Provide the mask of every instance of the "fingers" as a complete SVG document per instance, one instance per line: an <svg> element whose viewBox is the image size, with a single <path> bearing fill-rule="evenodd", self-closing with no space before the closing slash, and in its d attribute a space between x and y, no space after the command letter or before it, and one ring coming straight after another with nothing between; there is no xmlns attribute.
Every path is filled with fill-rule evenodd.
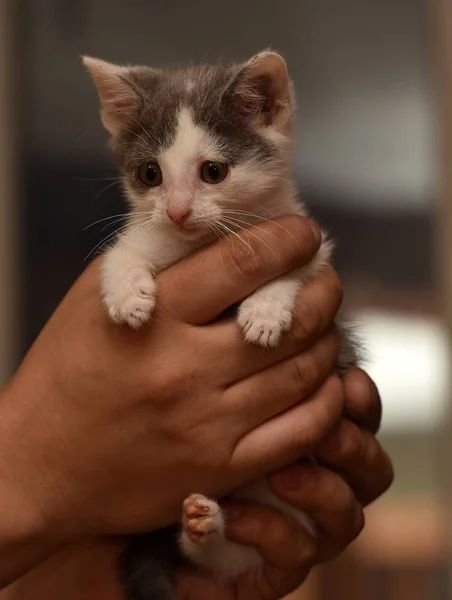
<svg viewBox="0 0 452 600"><path fill-rule="evenodd" d="M242 334L234 319L218 322L203 328L203 335L208 336L217 352L221 351L222 361L224 365L225 385L246 377L293 355L308 347L332 325L342 299L342 290L339 278L333 269L327 268L322 275L304 286L299 296L295 307L291 331L283 337L279 346L271 351L251 344L244 344Z"/></svg>
<svg viewBox="0 0 452 600"><path fill-rule="evenodd" d="M328 433L340 419L343 409L343 384L337 376L330 376L318 390L303 402L284 412L245 434L237 443L231 455L231 463L235 463L240 471L245 474L249 468L250 476L275 470L298 459L302 456L312 453L313 449Z"/></svg>
<svg viewBox="0 0 452 600"><path fill-rule="evenodd" d="M234 416L243 426L243 431L248 431L303 400L320 387L327 377L334 369L336 362L338 350L338 337L335 329L331 329L307 350L301 353L283 361L228 388L225 393L224 400L233 412Z"/></svg>
<svg viewBox="0 0 452 600"><path fill-rule="evenodd" d="M315 456L326 465L342 474L352 488L358 500L364 505L371 503L389 488L394 477L392 464L388 456L372 433L359 427L344 418L316 449Z"/></svg>
<svg viewBox="0 0 452 600"><path fill-rule="evenodd" d="M346 415L354 422L358 425L374 433L378 431L380 426L382 414L382 408L381 401L377 387L371 378L361 369L355 368L348 372L344 377L346 411Z"/></svg>
<svg viewBox="0 0 452 600"><path fill-rule="evenodd" d="M283 569L294 569L304 562L311 567L315 554L315 538L307 531L301 531L294 524L280 513L268 506L246 501L226 503L226 512L227 534L230 539L242 544L254 546L270 565Z"/></svg>
<svg viewBox="0 0 452 600"><path fill-rule="evenodd" d="M363 509L356 499L351 489L340 476L323 467L314 465L306 461L300 464L293 465L275 474L270 477L270 484L275 492L279 497L305 513L316 523L318 530L318 546L316 558L316 562L322 562L333 557L344 549L362 530L364 523Z"/></svg>
<svg viewBox="0 0 452 600"><path fill-rule="evenodd" d="M262 578L253 579L253 585L261 586L259 597L265 599L278 599L295 589L302 583L309 573L317 553L317 544L315 539L306 531L296 525L273 508L248 501L225 505L227 527L226 534L228 538L237 543L255 547L265 561L265 567ZM248 597L256 597L250 593Z"/></svg>
<svg viewBox="0 0 452 600"><path fill-rule="evenodd" d="M204 324L210 322L220 315L226 308L248 296L261 285L297 267L307 264L314 256L320 245L320 231L309 219L293 216L283 218L275 222L260 224L258 228L251 228L248 234L244 231L240 237L225 238L189 257L160 274L158 279L159 295L165 310L182 321L191 324Z"/></svg>

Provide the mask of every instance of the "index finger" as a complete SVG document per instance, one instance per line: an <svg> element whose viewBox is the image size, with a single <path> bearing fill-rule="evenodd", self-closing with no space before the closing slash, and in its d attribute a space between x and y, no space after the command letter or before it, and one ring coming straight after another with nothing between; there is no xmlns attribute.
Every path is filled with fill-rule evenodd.
<svg viewBox="0 0 452 600"><path fill-rule="evenodd" d="M158 279L159 295L165 311L185 323L199 325L211 322L230 306L248 296L261 285L298 267L308 264L319 248L321 237L318 227L309 219L296 216L290 216L241 231L236 235L228 236L190 256L159 275Z"/></svg>

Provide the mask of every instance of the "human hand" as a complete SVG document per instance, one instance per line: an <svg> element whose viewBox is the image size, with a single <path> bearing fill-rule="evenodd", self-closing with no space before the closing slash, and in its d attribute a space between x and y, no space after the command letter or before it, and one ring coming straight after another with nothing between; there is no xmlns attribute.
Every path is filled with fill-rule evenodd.
<svg viewBox="0 0 452 600"><path fill-rule="evenodd" d="M374 436L379 426L381 415L381 404L377 389L371 379L362 370L354 369L344 377L346 407L350 420L344 419L318 447L318 454L328 466L315 465L306 461L284 468L270 477L271 486L280 497L308 514L317 527L316 538L272 508L250 502L230 505L228 512L228 535L233 541L256 547L267 563L262 573L245 574L236 583L220 584L207 575L191 572L181 572L178 582L178 599L183 600L196 600L200 598L220 600L278 600L301 585L315 565L338 556L359 534L364 524L363 508L386 491L393 479L392 465L388 457Z"/></svg>
<svg viewBox="0 0 452 600"><path fill-rule="evenodd" d="M248 245L226 239L186 259L159 275L159 302L152 322L141 333L110 324L100 304L98 263L87 269L55 312L0 399L0 430L2 441L0 467L5 539L16 540L18 530L26 542L30 534L39 546L45 538L55 547L89 536L151 530L176 520L182 499L193 489L212 496L224 494L246 481L288 463L307 452L335 425L344 407L340 380L329 376L336 361L337 339L331 327L342 297L337 275L330 269L303 289L290 334L273 353L244 343L234 319L211 323L223 310L249 294L265 282L310 261L319 246L319 236L307 220L293 217L260 226ZM18 564L13 553L7 552L9 564Z"/></svg>
<svg viewBox="0 0 452 600"><path fill-rule="evenodd" d="M178 582L179 600L215 599L220 600L277 600L303 583L313 565L338 555L360 531L363 523L363 506L383 493L392 482L392 468L390 462L372 434L378 430L381 413L381 403L375 386L366 374L355 368L345 378L345 396L349 418L354 420L354 424L344 421L319 447L319 451L330 464L330 469L304 462L287 468L271 476L272 488L283 498L310 514L318 529L318 535L316 539L269 507L250 503L230 506L228 524L228 536L235 541L256 546L265 558L267 566L259 578L243 577L236 586L218 584L207 575L181 573ZM64 550L39 566L0 595L0 600L107 600L126 600L118 575L117 561L123 550L124 540L104 540L86 542Z"/></svg>

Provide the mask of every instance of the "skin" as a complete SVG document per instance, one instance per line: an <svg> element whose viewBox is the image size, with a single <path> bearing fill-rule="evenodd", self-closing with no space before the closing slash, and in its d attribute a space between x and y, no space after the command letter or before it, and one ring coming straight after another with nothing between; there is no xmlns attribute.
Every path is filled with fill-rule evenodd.
<svg viewBox="0 0 452 600"><path fill-rule="evenodd" d="M181 573L178 580L178 599L183 600L213 599L218 600L277 600L302 584L313 566L339 555L359 533L364 525L363 508L383 493L391 484L393 476L391 463L375 437L381 419L381 403L376 387L363 371L355 369L344 378L346 408L351 420L343 419L316 448L319 466L303 461L280 470L269 477L274 491L282 498L308 513L318 528L318 537L314 538L270 508L251 503L228 504L228 536L235 541L255 546L266 560L266 566L260 576L243 576L235 585L222 585L215 582L207 575ZM116 561L123 546L123 540L100 539L83 542L56 555L0 594L2 600L126 600L117 576Z"/></svg>
<svg viewBox="0 0 452 600"><path fill-rule="evenodd" d="M290 217L258 227L248 245L224 240L187 258L158 276L159 303L148 327L139 332L110 324L100 303L98 262L87 269L52 316L9 385L0 393L0 488L3 516L0 528L0 586L4 586L56 552L84 539L150 530L177 520L182 500L194 489L207 495L222 496L244 482L288 464L308 453L336 426L344 410L343 384L332 372L337 357L337 338L333 324L341 299L341 285L331 268L302 291L295 311L293 327L278 349L271 352L244 343L234 318L212 323L229 305L241 300L267 281L310 261L320 245L319 228L301 217Z"/></svg>

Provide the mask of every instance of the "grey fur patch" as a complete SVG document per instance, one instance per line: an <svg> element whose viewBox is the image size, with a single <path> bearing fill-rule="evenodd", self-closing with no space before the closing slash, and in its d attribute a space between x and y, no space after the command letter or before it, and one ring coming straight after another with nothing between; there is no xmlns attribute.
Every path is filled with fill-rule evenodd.
<svg viewBox="0 0 452 600"><path fill-rule="evenodd" d="M337 366L338 373L341 375L345 375L351 368L362 365L366 354L361 337L359 335L355 327L350 324L342 322L338 322L337 325L339 336L339 350Z"/></svg>
<svg viewBox="0 0 452 600"><path fill-rule="evenodd" d="M185 106L191 109L195 123L205 129L217 139L228 162L232 165L238 164L252 157L262 161L276 156L276 148L255 130L247 112L240 109L240 100L234 88L241 83L237 77L241 70L240 65L231 67L203 65L198 67L161 71L143 67L135 67L122 79L134 88L139 98L137 113L131 116L128 128L121 131L112 141L112 148L119 165L125 172L133 171L144 162L154 159L162 151L170 146L175 137L179 111Z"/></svg>

